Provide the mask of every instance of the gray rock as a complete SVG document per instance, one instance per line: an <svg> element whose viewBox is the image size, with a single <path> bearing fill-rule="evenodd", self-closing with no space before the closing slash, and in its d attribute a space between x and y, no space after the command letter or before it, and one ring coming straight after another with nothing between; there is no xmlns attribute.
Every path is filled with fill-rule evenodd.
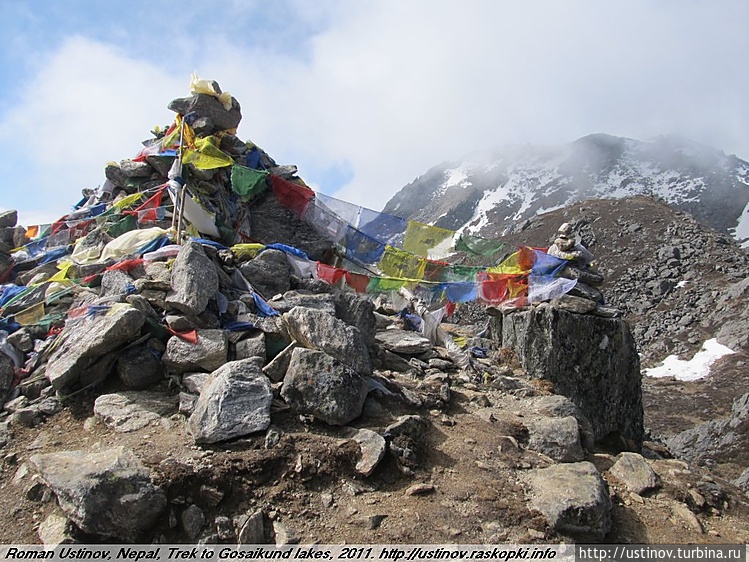
<svg viewBox="0 0 749 562"><path fill-rule="evenodd" d="M9 357L2 353L0 353L0 404L4 403L10 392L14 378L14 373L13 362Z"/></svg>
<svg viewBox="0 0 749 562"><path fill-rule="evenodd" d="M455 364L451 361L440 358L433 358L428 361L429 368L433 368L442 371L449 371L455 369Z"/></svg>
<svg viewBox="0 0 749 562"><path fill-rule="evenodd" d="M578 422L573 416L557 418L540 418L526 422L530 432L528 448L544 454L558 462L576 462L584 459L584 453L580 443Z"/></svg>
<svg viewBox="0 0 749 562"><path fill-rule="evenodd" d="M232 521L227 516L218 516L214 518L214 523L219 540L236 542L236 535Z"/></svg>
<svg viewBox="0 0 749 562"><path fill-rule="evenodd" d="M273 521L273 528L275 536L275 542L276 546L283 546L291 544L296 544L300 542L300 537L295 531L286 525L278 521Z"/></svg>
<svg viewBox="0 0 749 562"><path fill-rule="evenodd" d="M326 353L361 374L371 374L372 368L369 352L362 336L358 329L324 312L309 308L297 307L283 315L291 337L307 348L318 350Z"/></svg>
<svg viewBox="0 0 749 562"><path fill-rule="evenodd" d="M118 270L106 271L102 276L101 283L102 296L111 296L124 295L134 291L133 279L125 272Z"/></svg>
<svg viewBox="0 0 749 562"><path fill-rule="evenodd" d="M522 367L532 376L548 380L554 384L555 392L568 397L591 423L595 439L599 440L614 433L629 441L634 448L641 446L644 432L640 366L638 353L627 324L623 320L571 313L548 305L542 305L532 310L512 313L501 317L501 346L513 348Z"/></svg>
<svg viewBox="0 0 749 562"><path fill-rule="evenodd" d="M325 353L302 348L298 348L293 351L290 363L280 394L293 410L302 414L309 414L332 425L344 425L360 417L367 393L368 386L365 379L353 370Z"/></svg>
<svg viewBox="0 0 749 562"><path fill-rule="evenodd" d="M749 465L749 392L734 400L730 418L713 420L698 425L675 435L668 439L666 443L670 451L675 455L693 462L701 462L709 459Z"/></svg>
<svg viewBox="0 0 749 562"><path fill-rule="evenodd" d="M560 533L573 535L576 539L601 541L610 530L612 523L611 513L612 505L605 482L592 463L588 462L558 464L547 468L532 470L526 478L529 485L531 507L542 513L551 528Z"/></svg>
<svg viewBox="0 0 749 562"><path fill-rule="evenodd" d="M17 226L17 211L15 210L0 211L0 228L11 228Z"/></svg>
<svg viewBox="0 0 749 562"><path fill-rule="evenodd" d="M192 394L184 392L179 392L179 406L178 410L181 415L190 416L193 412L199 396L195 394Z"/></svg>
<svg viewBox="0 0 749 562"><path fill-rule="evenodd" d="M237 540L238 544L262 544L266 543L264 528L264 519L262 510L258 510L251 514L248 514L235 518L234 523L237 530Z"/></svg>
<svg viewBox="0 0 749 562"><path fill-rule="evenodd" d="M194 540L197 538L201 531L205 522L205 517L203 511L196 505L192 504L184 510L181 516L182 527L189 539Z"/></svg>
<svg viewBox="0 0 749 562"><path fill-rule="evenodd" d="M190 373L184 375L182 378L182 383L185 388L192 393L197 394L201 393L206 385L210 382L211 374L207 373Z"/></svg>
<svg viewBox="0 0 749 562"><path fill-rule="evenodd" d="M300 346L297 342L292 342L279 353L263 368L263 372L267 375L270 380L274 382L278 382L282 381L287 372L293 351Z"/></svg>
<svg viewBox="0 0 749 562"><path fill-rule="evenodd" d="M418 415L406 415L400 417L392 424L387 427L383 434L386 439L390 441L399 436L404 436L416 442L421 442L425 439L427 430L429 426L429 422L424 418Z"/></svg>
<svg viewBox="0 0 749 562"><path fill-rule="evenodd" d="M82 318L74 323L67 323L60 338L60 343L48 360L46 375L54 388L60 390L73 386L85 380L92 382L89 372L97 361L121 346L134 340L140 335L140 331L145 321L144 314L129 305L122 305L117 308L113 308L107 315ZM101 378L101 374L97 373L95 378Z"/></svg>
<svg viewBox="0 0 749 562"><path fill-rule="evenodd" d="M354 441L360 446L361 456L355 467L358 473L366 477L370 476L384 457L387 449L387 444L384 438L376 432L368 429L352 429L349 433Z"/></svg>
<svg viewBox="0 0 749 562"><path fill-rule="evenodd" d="M127 178L149 178L154 172L153 168L146 162L138 162L128 159L120 161L120 169Z"/></svg>
<svg viewBox="0 0 749 562"><path fill-rule="evenodd" d="M200 124L193 123L197 133L204 136L228 129L235 129L241 121L241 110L239 102L232 97L231 109L227 110L216 97L206 94L196 94L189 97L173 99L169 104L167 108L182 115L192 113L200 120Z"/></svg>
<svg viewBox="0 0 749 562"><path fill-rule="evenodd" d="M54 397L46 397L39 401L36 405L36 407L40 414L47 416L53 415L63 409L63 406L61 401Z"/></svg>
<svg viewBox="0 0 749 562"><path fill-rule="evenodd" d="M580 441L583 448L591 451L594 447L594 436L592 426L589 420L582 414L577 406L568 398L564 396L554 394L550 395L533 398L530 404L532 411L538 415L550 417L562 417L573 416L577 421L580 432Z"/></svg>
<svg viewBox="0 0 749 562"><path fill-rule="evenodd" d="M273 396L270 380L262 373L258 359L248 359L228 363L214 372L211 381L203 390L188 421L188 429L197 443L216 443L267 429L270 424L270 412Z"/></svg>
<svg viewBox="0 0 749 562"><path fill-rule="evenodd" d="M152 424L159 423L163 417L167 417L175 413L177 406L177 399L172 396L167 396L162 393L142 391L127 391L123 392L101 395L94 401L94 414L102 419L108 427L117 432L125 433L139 430Z"/></svg>
<svg viewBox="0 0 749 562"><path fill-rule="evenodd" d="M383 350L381 357L382 368L388 370L405 373L411 371L415 368L409 361L397 354L387 350Z"/></svg>
<svg viewBox="0 0 749 562"><path fill-rule="evenodd" d="M71 520L84 532L136 542L144 532L151 529L167 505L166 496L162 490L151 483L150 475L134 454L122 446L96 453L89 451L69 451L31 456L29 463L56 495L60 507Z"/></svg>
<svg viewBox="0 0 749 562"><path fill-rule="evenodd" d="M158 383L164 379L164 368L159 356L156 352L145 346L135 346L124 351L119 357L116 362L117 373L120 379L127 388L135 390L140 390L145 389Z"/></svg>
<svg viewBox="0 0 749 562"><path fill-rule="evenodd" d="M11 439L10 426L9 422L5 421L6 422L0 422L0 448L4 447Z"/></svg>
<svg viewBox="0 0 749 562"><path fill-rule="evenodd" d="M22 328L13 333L8 336L7 341L21 352L27 353L33 350L34 346L34 341L28 329Z"/></svg>
<svg viewBox="0 0 749 562"><path fill-rule="evenodd" d="M387 350L400 354L413 355L417 355L432 349L432 345L429 339L422 336L415 332L396 329L390 330L378 331L375 338L378 343Z"/></svg>
<svg viewBox="0 0 749 562"><path fill-rule="evenodd" d="M597 307L597 303L589 299L570 295L564 295L550 301L551 305L560 309L579 314L586 314L594 311Z"/></svg>
<svg viewBox="0 0 749 562"><path fill-rule="evenodd" d="M46 546L54 547L63 544L70 544L74 542L72 521L69 518L57 512L54 512L49 514L39 526L38 531L38 535L42 543Z"/></svg>
<svg viewBox="0 0 749 562"><path fill-rule="evenodd" d="M214 371L226 362L228 354L228 336L224 330L198 330L197 343L192 343L175 336L169 339L166 350L162 358L164 364L171 372L180 373L201 370Z"/></svg>
<svg viewBox="0 0 749 562"><path fill-rule="evenodd" d="M171 282L172 290L167 296L166 301L168 306L187 314L198 315L204 311L210 299L214 298L219 288L219 279L214 265L199 243L189 242L182 246L172 268Z"/></svg>
<svg viewBox="0 0 749 562"><path fill-rule="evenodd" d="M335 299L333 295L328 293L318 294L305 291L286 291L281 298L273 298L269 303L274 308L282 314L287 312L297 306L316 309L327 313L334 316L336 310L335 303Z"/></svg>
<svg viewBox="0 0 749 562"><path fill-rule="evenodd" d="M369 300L360 296L355 293L339 291L335 293L335 314L337 318L357 328L364 338L365 342L369 345L374 342L375 334L377 330L377 321L375 317L373 303Z"/></svg>
<svg viewBox="0 0 749 562"><path fill-rule="evenodd" d="M733 481L733 484L746 492L749 492L749 468L747 468L737 479ZM0 438L0 442L2 442L2 438Z"/></svg>
<svg viewBox="0 0 749 562"><path fill-rule="evenodd" d="M18 274L15 281L17 285L22 285L26 286L33 282L45 281L58 272L56 261L51 261L37 266L29 271L23 272Z"/></svg>
<svg viewBox="0 0 749 562"><path fill-rule="evenodd" d="M658 477L647 462L640 454L629 452L623 452L613 466L609 469L609 473L625 485L626 489L631 492L641 495L645 492L656 488L659 484Z"/></svg>
<svg viewBox="0 0 749 562"><path fill-rule="evenodd" d="M266 349L265 334L262 332L258 332L257 334L251 335L240 341L235 344L235 359L237 360L246 359L254 357L260 357L265 363L266 357Z"/></svg>
<svg viewBox="0 0 749 562"><path fill-rule="evenodd" d="M279 294L284 294L289 290L290 286L289 278L291 271L285 252L271 249L263 252L253 259L241 265L239 269L242 274L250 283L257 292L267 299Z"/></svg>

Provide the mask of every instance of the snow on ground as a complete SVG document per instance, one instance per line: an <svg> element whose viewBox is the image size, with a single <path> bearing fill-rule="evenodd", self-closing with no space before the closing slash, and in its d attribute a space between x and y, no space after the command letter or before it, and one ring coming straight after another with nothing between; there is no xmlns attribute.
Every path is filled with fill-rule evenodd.
<svg viewBox="0 0 749 562"><path fill-rule="evenodd" d="M735 353L734 351L727 347L720 344L714 338L709 340L705 341L700 351L696 353L691 360L683 360L674 355L668 356L660 366L645 370L645 375L655 378L666 377L672 377L682 381L695 381L706 377L710 372L710 368L715 361L724 356Z"/></svg>
<svg viewBox="0 0 749 562"><path fill-rule="evenodd" d="M741 243L742 248L749 248L749 202L738 219L737 225L733 230L733 237Z"/></svg>

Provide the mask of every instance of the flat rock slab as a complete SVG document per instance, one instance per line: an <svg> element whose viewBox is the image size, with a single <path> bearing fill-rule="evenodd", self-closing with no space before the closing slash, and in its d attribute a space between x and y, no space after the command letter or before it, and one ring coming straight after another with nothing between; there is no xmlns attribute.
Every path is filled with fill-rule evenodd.
<svg viewBox="0 0 749 562"><path fill-rule="evenodd" d="M394 330L386 330L378 332L375 336L376 341L384 348L395 353L409 355L417 355L432 349L432 343L426 338L417 333L403 330L396 329Z"/></svg>
<svg viewBox="0 0 749 562"><path fill-rule="evenodd" d="M67 324L61 336L61 342L48 361L46 376L57 391L76 384L91 366L104 356L111 353L121 346L138 338L146 317L138 310L128 305L115 305L105 315L88 317Z"/></svg>
<svg viewBox="0 0 749 562"><path fill-rule="evenodd" d="M152 484L149 471L145 469L134 454L123 447L118 447L95 453L90 451L69 451L32 456L28 462L56 495L60 508L83 532L135 542L147 530L151 529L167 504L166 496L162 490Z"/></svg>
<svg viewBox="0 0 749 562"><path fill-rule="evenodd" d="M155 423L159 423L163 417L167 417L177 412L177 397L167 396L162 393L139 391L128 391L124 392L102 395L97 398L94 404L94 414L102 419L107 426L117 432L122 433L136 431Z"/></svg>

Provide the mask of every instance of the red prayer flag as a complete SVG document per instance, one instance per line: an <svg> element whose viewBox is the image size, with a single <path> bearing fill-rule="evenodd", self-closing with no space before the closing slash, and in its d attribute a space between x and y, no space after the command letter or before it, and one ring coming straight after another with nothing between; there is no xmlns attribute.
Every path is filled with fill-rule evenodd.
<svg viewBox="0 0 749 562"><path fill-rule="evenodd" d="M317 262L316 274L319 279L329 284L334 285L342 279L346 273L345 270L333 267L320 262Z"/></svg>
<svg viewBox="0 0 749 562"><path fill-rule="evenodd" d="M363 293L365 292L370 280L368 276L360 274L353 273L346 271L345 274L345 280L346 284L353 288L356 292Z"/></svg>
<svg viewBox="0 0 749 562"><path fill-rule="evenodd" d="M314 191L308 187L293 183L283 179L277 176L271 175L271 185L273 193L279 202L286 207L292 210L301 218L304 214L311 201L314 197Z"/></svg>

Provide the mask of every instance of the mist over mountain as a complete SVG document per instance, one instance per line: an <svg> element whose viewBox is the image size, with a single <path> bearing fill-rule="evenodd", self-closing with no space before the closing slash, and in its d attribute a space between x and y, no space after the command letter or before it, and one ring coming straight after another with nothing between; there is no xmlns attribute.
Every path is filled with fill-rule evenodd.
<svg viewBox="0 0 749 562"><path fill-rule="evenodd" d="M621 198L642 195L650 195L661 199L673 207L691 214L700 222L733 236L740 242L749 244L749 162L679 136L663 136L644 141L593 133L566 145L548 147L528 145L506 147L498 150L472 153L461 160L437 165L400 190L385 206L384 212L454 230L465 229L475 234L493 236L507 233L524 221L540 213L563 208L575 202L591 198Z"/></svg>

